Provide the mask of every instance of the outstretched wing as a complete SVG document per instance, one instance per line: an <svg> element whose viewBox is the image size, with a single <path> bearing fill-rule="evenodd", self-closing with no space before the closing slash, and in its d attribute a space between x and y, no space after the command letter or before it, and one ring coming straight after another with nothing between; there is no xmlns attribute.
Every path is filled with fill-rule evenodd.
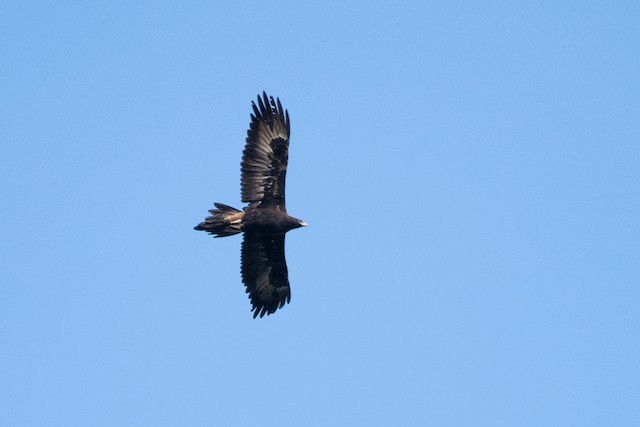
<svg viewBox="0 0 640 427"><path fill-rule="evenodd" d="M252 304L253 317L268 315L290 302L291 296L284 250L285 233L271 234L245 232L241 253L241 265L242 279Z"/></svg>
<svg viewBox="0 0 640 427"><path fill-rule="evenodd" d="M288 112L284 110L278 98L268 97L264 91L262 98L258 95L258 105L252 101L253 112L241 164L241 193L242 201L247 203L270 202L285 208L285 178L287 169L290 128Z"/></svg>

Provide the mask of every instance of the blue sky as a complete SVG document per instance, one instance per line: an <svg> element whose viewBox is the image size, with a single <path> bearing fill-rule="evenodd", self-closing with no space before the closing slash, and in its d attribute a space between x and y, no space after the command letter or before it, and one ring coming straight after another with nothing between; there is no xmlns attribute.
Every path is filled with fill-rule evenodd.
<svg viewBox="0 0 640 427"><path fill-rule="evenodd" d="M100 2L6 2L0 6L0 224L0 424L15 426L403 425L492 426L640 425L640 84L640 6L635 2L238 2ZM240 237L214 239L192 229L216 200L240 208L239 166L252 100L264 90L280 98L291 115L292 128L287 190L288 212L312 225L288 234L286 249L293 302L271 317L254 320L240 278Z"/></svg>

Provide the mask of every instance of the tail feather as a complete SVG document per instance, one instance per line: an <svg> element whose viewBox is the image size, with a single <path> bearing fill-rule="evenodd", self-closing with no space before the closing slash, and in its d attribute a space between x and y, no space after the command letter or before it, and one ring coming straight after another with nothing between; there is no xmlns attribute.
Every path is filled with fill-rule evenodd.
<svg viewBox="0 0 640 427"><path fill-rule="evenodd" d="M216 209L208 210L212 215L208 217L193 229L200 230L207 232L215 237L223 237L241 233L243 229L242 219L244 212L220 203L214 203Z"/></svg>

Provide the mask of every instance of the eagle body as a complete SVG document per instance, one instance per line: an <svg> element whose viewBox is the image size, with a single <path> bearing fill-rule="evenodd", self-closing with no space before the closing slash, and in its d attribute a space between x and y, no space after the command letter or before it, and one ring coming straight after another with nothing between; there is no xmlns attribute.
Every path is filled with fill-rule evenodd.
<svg viewBox="0 0 640 427"><path fill-rule="evenodd" d="M293 229L301 227L301 221L288 215L286 210L281 209L263 208L259 207L246 209L242 220L243 226L243 230L247 232L258 232L285 233Z"/></svg>
<svg viewBox="0 0 640 427"><path fill-rule="evenodd" d="M290 129L288 112L283 109L279 99L268 97L264 91L262 97L258 96L258 103L252 102L253 112L247 136L241 164L241 200L249 204L242 211L221 203L214 203L215 208L208 211L212 214L194 228L207 232L215 237L222 237L244 233L241 254L241 267L242 279L252 304L253 317L270 315L290 301L291 296L284 250L285 235L288 231L308 225L302 221L288 215L285 202L285 181L288 162L288 153Z"/></svg>

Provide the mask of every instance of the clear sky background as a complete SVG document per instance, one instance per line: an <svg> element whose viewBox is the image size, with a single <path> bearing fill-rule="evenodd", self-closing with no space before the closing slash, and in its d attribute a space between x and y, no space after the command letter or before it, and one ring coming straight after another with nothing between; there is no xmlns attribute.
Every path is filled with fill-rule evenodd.
<svg viewBox="0 0 640 427"><path fill-rule="evenodd" d="M0 420L2 426L426 426L640 426L640 7L638 2L379 2L39 2L3 1L0 10ZM254 321L240 276L240 236L216 240L193 229L217 200L240 208L239 167L252 101L263 90L280 98L290 114L292 126L287 192L289 213L311 224L286 235L292 302L274 315Z"/></svg>

